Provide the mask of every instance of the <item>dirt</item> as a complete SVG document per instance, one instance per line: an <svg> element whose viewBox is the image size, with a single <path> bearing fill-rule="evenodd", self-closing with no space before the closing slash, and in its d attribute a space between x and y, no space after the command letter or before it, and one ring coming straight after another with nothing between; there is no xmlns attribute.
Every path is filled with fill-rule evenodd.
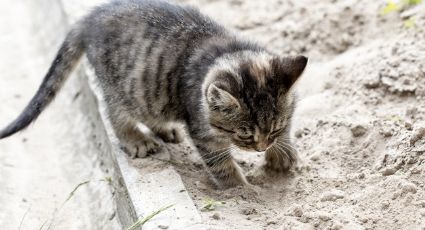
<svg viewBox="0 0 425 230"><path fill-rule="evenodd" d="M309 0L299 1L277 0L262 1L220 0L183 1L197 6L205 13L245 36L257 40L276 52L283 54L303 54L309 57L308 68L296 87L300 97L294 119L292 133L294 145L302 159L298 166L286 174L269 175L262 170L263 154L242 152L235 154L249 181L256 186L251 188L241 187L225 190L215 190L203 168L200 158L189 144L167 145L172 158L157 164L173 164L180 173L187 188L200 211L208 229L425 229L425 32L425 2L415 6L406 6L399 12L394 12L383 15L384 1L359 1ZM206 204L215 201L213 210L203 209ZM412 15L415 25L411 26L405 20Z"/></svg>

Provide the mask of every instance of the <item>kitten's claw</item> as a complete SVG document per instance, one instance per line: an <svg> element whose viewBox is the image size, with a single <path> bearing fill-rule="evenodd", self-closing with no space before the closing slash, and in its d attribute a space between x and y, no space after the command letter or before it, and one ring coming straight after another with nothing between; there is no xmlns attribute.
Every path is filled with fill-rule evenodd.
<svg viewBox="0 0 425 230"><path fill-rule="evenodd" d="M250 185L246 180L242 174L243 178L236 178L236 177L225 179L227 180L221 180L217 181L217 184L219 188L223 190L239 186L248 186Z"/></svg>
<svg viewBox="0 0 425 230"><path fill-rule="evenodd" d="M275 152L273 151L278 151L280 150L275 150L271 149L271 150L266 152L266 154L265 158L266 162L264 166L265 171L268 172L280 172L278 173L286 172L293 167L297 163L298 159L297 153L296 152L292 150L288 150L285 152Z"/></svg>
<svg viewBox="0 0 425 230"><path fill-rule="evenodd" d="M174 128L163 128L157 131L156 130L156 135L161 138L164 142L171 143L181 143L183 140L183 136L180 131L176 128L172 127Z"/></svg>
<svg viewBox="0 0 425 230"><path fill-rule="evenodd" d="M268 172L284 172L288 171L292 167L294 163L289 161L290 160L283 160L285 161L281 161L273 162L267 161L265 165L264 166L265 171Z"/></svg>
<svg viewBox="0 0 425 230"><path fill-rule="evenodd" d="M154 139L142 139L144 140L131 141L123 143L121 143L122 149L124 149L124 151L128 153L131 158L143 158L151 154L153 154L159 152L161 148L161 146L160 142Z"/></svg>
<svg viewBox="0 0 425 230"><path fill-rule="evenodd" d="M246 178L243 174L241 168L232 160L227 164L223 164L221 165L221 169L216 172L210 171L213 175L216 181L216 183L220 189L225 189L232 188L238 186L245 186L250 185Z"/></svg>

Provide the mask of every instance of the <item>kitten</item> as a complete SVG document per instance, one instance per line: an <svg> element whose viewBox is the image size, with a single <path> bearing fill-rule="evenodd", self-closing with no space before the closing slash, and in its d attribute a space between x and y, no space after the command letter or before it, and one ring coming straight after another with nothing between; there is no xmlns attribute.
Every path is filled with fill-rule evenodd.
<svg viewBox="0 0 425 230"><path fill-rule="evenodd" d="M230 153L236 147L250 151L265 151L266 168L276 171L285 171L295 163L297 156L290 142L289 133L295 100L291 88L303 71L308 59L302 56L292 57L281 57L259 45L239 38L195 9L155 0L128 0L114 2L100 6L74 26L67 36L36 94L22 113L16 120L0 132L0 138L5 138L27 127L46 107L53 99L64 83L73 68L84 52L94 68L104 95L112 125L123 147L131 156L142 157L159 150L161 141L178 143L183 139L179 130L172 126L173 122L184 123L191 138L212 177L221 188L225 188L248 183ZM137 128L138 122L142 122L157 135L141 133Z"/></svg>

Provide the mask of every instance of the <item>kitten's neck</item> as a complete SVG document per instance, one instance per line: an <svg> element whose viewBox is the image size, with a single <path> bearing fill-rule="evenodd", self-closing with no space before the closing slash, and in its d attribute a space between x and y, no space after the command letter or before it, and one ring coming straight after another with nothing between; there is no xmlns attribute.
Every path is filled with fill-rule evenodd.
<svg viewBox="0 0 425 230"><path fill-rule="evenodd" d="M189 64L187 68L189 74L196 74L197 78L201 77L203 80L206 76L210 68L214 66L217 61L221 58L226 55L230 55L233 53L237 53L245 51L261 52L266 50L264 48L257 45L257 44L245 41L240 40L234 37L217 37L206 40L204 43L195 49L194 53L190 59Z"/></svg>

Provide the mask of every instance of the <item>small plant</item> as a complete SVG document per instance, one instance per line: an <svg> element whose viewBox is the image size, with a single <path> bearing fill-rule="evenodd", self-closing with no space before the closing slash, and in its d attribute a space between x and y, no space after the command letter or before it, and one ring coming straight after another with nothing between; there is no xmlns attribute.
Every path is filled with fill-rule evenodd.
<svg viewBox="0 0 425 230"><path fill-rule="evenodd" d="M39 229L40 230L44 229L44 228L48 222L50 224L47 226L47 230L51 229L53 223L55 219L58 214L69 200L74 196L77 191L78 190L83 186L88 184L92 181L88 180L86 181L84 181L76 185L73 190L69 193L66 199L62 204L56 211L51 218L43 222L43 223ZM112 182L112 178L109 176L108 176L103 179L97 180L100 182L107 182L110 186Z"/></svg>
<svg viewBox="0 0 425 230"><path fill-rule="evenodd" d="M212 211L216 210L216 208L225 204L225 202L221 201L217 201L213 199L208 199L204 201L204 205L201 209L201 211L205 212L208 211Z"/></svg>
<svg viewBox="0 0 425 230"><path fill-rule="evenodd" d="M419 4L424 0L404 0L404 3L408 5L415 5Z"/></svg>
<svg viewBox="0 0 425 230"><path fill-rule="evenodd" d="M398 12L410 6L413 6L419 4L423 2L423 0L404 0L398 1L396 2L392 0L388 0L386 5L382 8L381 13L382 16L389 14L393 12ZM408 29L413 28L416 26L416 21L414 17L409 17L403 21L403 26Z"/></svg>
<svg viewBox="0 0 425 230"><path fill-rule="evenodd" d="M393 12L399 11L401 9L401 5L400 4L395 2L391 0L390 0L388 1L387 2L387 3L381 11L381 15L386 15Z"/></svg>
<svg viewBox="0 0 425 230"><path fill-rule="evenodd" d="M393 12L397 12L407 7L416 5L422 3L423 0L406 0L398 1L388 0L386 5L382 8L381 13L381 15L386 15Z"/></svg>
<svg viewBox="0 0 425 230"><path fill-rule="evenodd" d="M416 21L415 17L411 17L405 20L404 21L403 23L404 27L408 29L413 28L416 26Z"/></svg>
<svg viewBox="0 0 425 230"><path fill-rule="evenodd" d="M154 212L145 217L140 219L132 225L131 226L126 229L128 230L134 230L142 226L148 221L157 215L175 205L173 204L168 206L167 206L160 209Z"/></svg>

